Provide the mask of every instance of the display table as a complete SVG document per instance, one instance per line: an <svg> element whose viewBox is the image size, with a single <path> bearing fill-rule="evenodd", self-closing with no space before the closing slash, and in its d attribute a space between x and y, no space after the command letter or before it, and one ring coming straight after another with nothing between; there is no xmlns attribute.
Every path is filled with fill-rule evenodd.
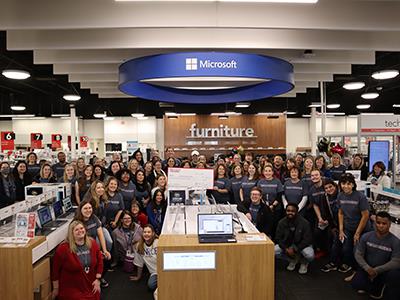
<svg viewBox="0 0 400 300"><path fill-rule="evenodd" d="M256 300L274 300L274 244L263 233L259 233L243 214L237 212L236 207L230 208L244 222L243 227L250 233L237 233L239 228L235 227L237 243L199 244L197 234L191 233L197 218L193 216L196 211L210 210L212 207L186 207L185 220L179 216L175 217L171 215L166 216L167 222L163 224L166 229L160 237L158 245L158 300L165 300L171 299L178 300L215 300L249 299ZM175 270L165 270L164 255L172 252L189 254L186 258L197 253L215 253L215 268L204 270L198 269L185 269L186 266L201 265L194 260L186 260L183 269ZM177 234L182 227L186 228L187 234ZM217 209L227 210L227 206L221 206ZM187 221L187 226L178 223ZM169 215L174 210L170 208ZM171 222L175 223L172 227Z"/></svg>

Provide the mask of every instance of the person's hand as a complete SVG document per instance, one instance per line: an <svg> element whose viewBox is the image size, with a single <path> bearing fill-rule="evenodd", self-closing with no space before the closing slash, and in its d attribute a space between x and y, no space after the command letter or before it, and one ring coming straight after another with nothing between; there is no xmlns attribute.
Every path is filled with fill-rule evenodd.
<svg viewBox="0 0 400 300"><path fill-rule="evenodd" d="M59 291L59 289L57 288L53 288L51 296L51 299L53 300L57 298Z"/></svg>
<svg viewBox="0 0 400 300"><path fill-rule="evenodd" d="M369 268L367 271L367 272L369 276L370 280L372 280L378 275L375 269L373 268Z"/></svg>
<svg viewBox="0 0 400 300"><path fill-rule="evenodd" d="M140 280L140 277L136 276L131 276L128 278L132 281L136 281Z"/></svg>
<svg viewBox="0 0 400 300"><path fill-rule="evenodd" d="M269 205L269 206L272 212L273 211L274 211L275 206L273 204Z"/></svg>
<svg viewBox="0 0 400 300"><path fill-rule="evenodd" d="M286 248L286 255L292 258L293 257L295 256L295 250L292 248Z"/></svg>
<svg viewBox="0 0 400 300"><path fill-rule="evenodd" d="M252 217L250 213L246 213L246 217L251 221L252 221Z"/></svg>
<svg viewBox="0 0 400 300"><path fill-rule="evenodd" d="M346 236L344 232L343 231L339 231L339 239L343 244L345 237L346 239Z"/></svg>
<svg viewBox="0 0 400 300"><path fill-rule="evenodd" d="M106 260L110 260L111 259L111 255L106 249L103 253L104 257Z"/></svg>
<svg viewBox="0 0 400 300"><path fill-rule="evenodd" d="M353 237L354 243L355 244L357 244L359 242L360 238L360 234L356 232Z"/></svg>
<svg viewBox="0 0 400 300"><path fill-rule="evenodd" d="M218 191L218 187L216 186L214 186L213 189L217 191Z"/></svg>
<svg viewBox="0 0 400 300"><path fill-rule="evenodd" d="M93 288L92 292L93 294L100 293L101 288L100 287L100 281L99 279L95 279L92 284Z"/></svg>
<svg viewBox="0 0 400 300"><path fill-rule="evenodd" d="M111 221L110 225L111 225L112 228L116 228L116 226L117 226L115 221Z"/></svg>
<svg viewBox="0 0 400 300"><path fill-rule="evenodd" d="M373 214L370 216L370 220L374 222L376 222L376 216L377 215Z"/></svg>

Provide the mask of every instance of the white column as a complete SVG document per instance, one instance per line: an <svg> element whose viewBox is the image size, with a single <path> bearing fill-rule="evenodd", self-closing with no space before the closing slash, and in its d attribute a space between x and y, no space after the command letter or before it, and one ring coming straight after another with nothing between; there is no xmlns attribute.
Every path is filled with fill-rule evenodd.
<svg viewBox="0 0 400 300"><path fill-rule="evenodd" d="M358 151L356 152L361 153L361 115L359 114L357 118L357 147Z"/></svg>
<svg viewBox="0 0 400 300"><path fill-rule="evenodd" d="M325 87L323 82L322 81L319 83L320 87L320 92L321 110L321 134L324 138L326 135L326 104L325 91Z"/></svg>
<svg viewBox="0 0 400 300"><path fill-rule="evenodd" d="M76 159L76 139L77 125L76 110L74 106L75 105L70 105L70 112L71 130L71 158L72 160Z"/></svg>
<svg viewBox="0 0 400 300"><path fill-rule="evenodd" d="M310 133L311 149L311 153L314 157L316 154L317 137L316 126L316 108L314 107L311 108L310 128Z"/></svg>

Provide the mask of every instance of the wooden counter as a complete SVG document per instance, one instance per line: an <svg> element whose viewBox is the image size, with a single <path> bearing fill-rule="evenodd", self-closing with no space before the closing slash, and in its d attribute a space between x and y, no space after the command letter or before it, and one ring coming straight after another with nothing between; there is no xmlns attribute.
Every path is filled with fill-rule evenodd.
<svg viewBox="0 0 400 300"><path fill-rule="evenodd" d="M165 300L233 300L237 299L274 300L274 243L267 238L263 241L250 242L245 239L248 234L236 234L237 243L203 244L199 244L197 235L161 235L158 246L158 300ZM191 252L212 250L216 252L216 270L199 270L163 271L163 252ZM254 235L266 236L262 232Z"/></svg>

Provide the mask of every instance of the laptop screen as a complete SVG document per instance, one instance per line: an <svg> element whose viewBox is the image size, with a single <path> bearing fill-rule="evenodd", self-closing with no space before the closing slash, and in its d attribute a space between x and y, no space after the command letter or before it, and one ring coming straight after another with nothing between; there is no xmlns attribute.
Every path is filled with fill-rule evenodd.
<svg viewBox="0 0 400 300"><path fill-rule="evenodd" d="M62 200L64 206L64 210L67 212L68 211L72 208L72 203L70 197L66 197L66 198Z"/></svg>
<svg viewBox="0 0 400 300"><path fill-rule="evenodd" d="M52 221L52 219L49 207L42 207L37 211L41 226L43 227L43 226Z"/></svg>
<svg viewBox="0 0 400 300"><path fill-rule="evenodd" d="M62 216L63 212L62 201L57 201L53 203L53 208L55 216L55 218L58 218L61 214Z"/></svg>
<svg viewBox="0 0 400 300"><path fill-rule="evenodd" d="M212 235L221 234L228 235L233 234L233 219L232 214L198 214L198 235Z"/></svg>

